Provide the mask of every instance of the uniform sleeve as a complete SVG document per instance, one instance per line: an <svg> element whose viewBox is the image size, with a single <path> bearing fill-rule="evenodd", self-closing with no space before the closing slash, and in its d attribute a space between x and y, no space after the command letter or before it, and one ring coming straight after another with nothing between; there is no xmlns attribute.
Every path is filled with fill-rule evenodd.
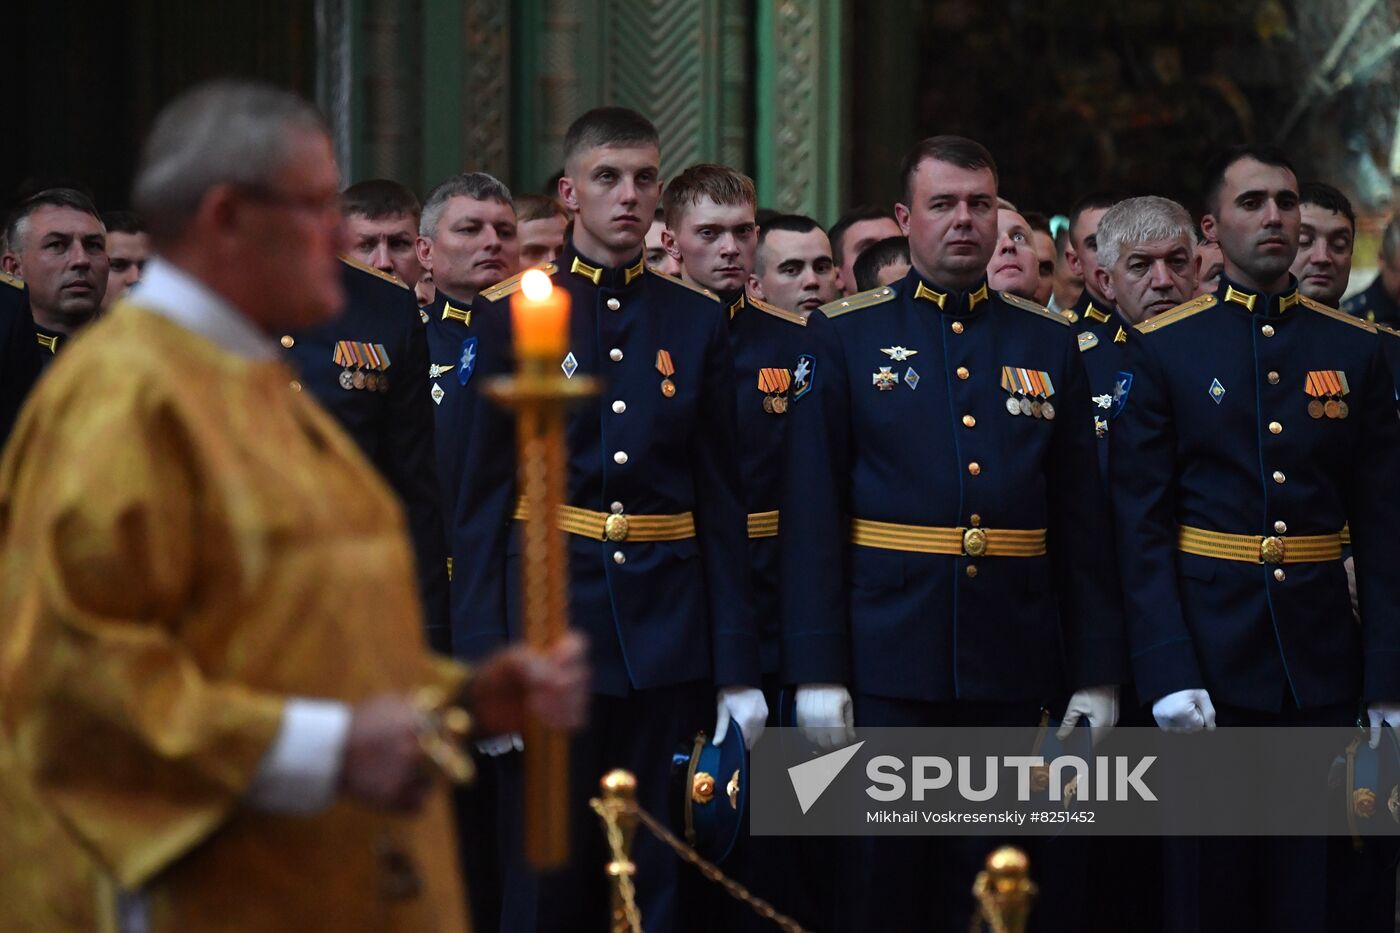
<svg viewBox="0 0 1400 933"><path fill-rule="evenodd" d="M1113 533L1112 508L1100 481L1096 438L1090 424L1080 417L1057 418L1050 450L1048 487L1051 491L1047 531L1051 563L1057 586L1067 676L1071 689L1125 683L1128 675L1127 651ZM1059 387L1060 405L1069 413L1091 411L1089 380L1073 334L1066 341L1065 385ZM1092 561L1084 559L1086 548L1094 555Z"/></svg>
<svg viewBox="0 0 1400 933"><path fill-rule="evenodd" d="M696 519L707 590L716 685L761 686L761 669L758 638L750 592L747 541L747 514L739 466L737 415L735 411L734 366L724 315L716 308L707 351L699 419L692 446L696 492Z"/></svg>
<svg viewBox="0 0 1400 933"><path fill-rule="evenodd" d="M485 396L481 391L486 379L512 371L508 307L495 307L478 297L473 306L472 319L478 341L476 366L456 405L453 432L462 439L461 476L456 478L458 493L451 518L450 548L453 560L451 587L452 646L456 658L481 659L507 642L507 546L516 495L516 435L514 418L509 412Z"/></svg>
<svg viewBox="0 0 1400 933"><path fill-rule="evenodd" d="M4 444L18 416L19 411L40 370L34 324L25 293L15 290L13 295L0 294L0 448ZM1 285L8 293L10 286Z"/></svg>
<svg viewBox="0 0 1400 933"><path fill-rule="evenodd" d="M1347 506L1362 627L1363 657L1363 697L1367 702L1400 700L1400 578L1394 571L1400 563L1400 541L1395 534L1400 527L1400 503L1395 494L1395 477L1400 475L1400 422L1396 416L1393 383L1378 344L1362 386L1359 400L1351 403L1353 410L1360 408L1366 423L1353 462L1353 474Z"/></svg>
<svg viewBox="0 0 1400 933"><path fill-rule="evenodd" d="M1134 374L1129 396L1109 433L1112 468L1111 487L1121 565L1120 572L1125 609L1128 617L1128 639L1138 696L1149 704L1174 691L1205 687L1192 637L1186 624L1177 582L1175 485L1176 479L1174 414L1158 359L1151 351L1151 340L1135 335L1129 342L1129 370Z"/></svg>
<svg viewBox="0 0 1400 933"><path fill-rule="evenodd" d="M402 359L393 362L383 429L384 442L379 448L379 468L404 506L414 551L427 640L433 651L444 654L451 653L451 643L443 520L434 449L434 422L429 390L427 336L411 292L404 292L403 307L391 309L403 315Z"/></svg>
<svg viewBox="0 0 1400 933"><path fill-rule="evenodd" d="M21 423L0 474L0 520L11 572L0 594L0 721L21 770L59 820L123 886L137 887L216 831L244 797L279 728L284 700L204 673L179 639L183 613L201 596L193 562L202 536L196 507L200 473L182 443L183 427L176 416L159 410L146 414L131 392L93 395L74 379L65 399L56 390Z"/></svg>
<svg viewBox="0 0 1400 933"><path fill-rule="evenodd" d="M779 535L783 674L786 683L849 683L851 670L846 559L850 520L848 479L851 474L849 381L835 327L818 311L809 318L804 343L815 360L810 391L792 404L788 417Z"/></svg>

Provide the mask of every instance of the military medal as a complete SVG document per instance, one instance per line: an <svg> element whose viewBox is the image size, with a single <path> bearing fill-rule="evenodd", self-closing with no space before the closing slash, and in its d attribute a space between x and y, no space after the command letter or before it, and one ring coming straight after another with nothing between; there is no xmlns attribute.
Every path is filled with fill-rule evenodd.
<svg viewBox="0 0 1400 933"><path fill-rule="evenodd" d="M1053 420L1055 416L1055 410L1053 404L1047 400L1042 405L1042 417L1046 420Z"/></svg>
<svg viewBox="0 0 1400 933"><path fill-rule="evenodd" d="M670 378L676 371L669 351L662 349L657 351L656 362L656 368L664 377L660 385L661 393L667 398L675 397L676 389L675 384Z"/></svg>
<svg viewBox="0 0 1400 933"><path fill-rule="evenodd" d="M791 372L785 368L764 368L759 370L757 378L757 388L764 393L763 408L766 413L782 415L787 409L787 401L786 394L791 384Z"/></svg>
<svg viewBox="0 0 1400 933"><path fill-rule="evenodd" d="M1305 385L1305 393L1312 397L1307 407L1309 415L1316 420L1322 417L1335 420L1346 418L1349 413L1349 406L1342 398L1349 393L1349 384L1344 371L1309 371L1306 376Z"/></svg>
<svg viewBox="0 0 1400 933"><path fill-rule="evenodd" d="M1048 372L1007 366L1002 367L1001 387L1009 393L1006 405L1008 413L1052 421L1055 416L1055 409L1049 399L1054 393L1053 383Z"/></svg>
<svg viewBox="0 0 1400 933"><path fill-rule="evenodd" d="M340 386L345 390L353 390L354 386L354 378L357 373L360 363L354 351L352 341L338 341L333 352L333 361L343 369L338 378Z"/></svg>
<svg viewBox="0 0 1400 933"><path fill-rule="evenodd" d="M346 390L353 390L353 375L351 369L343 369L339 376L339 383L342 388Z"/></svg>
<svg viewBox="0 0 1400 933"><path fill-rule="evenodd" d="M898 383L899 379L898 375L893 372L891 367L885 366L880 366L878 371L872 374L872 384L880 391L892 391Z"/></svg>
<svg viewBox="0 0 1400 933"><path fill-rule="evenodd" d="M371 373L366 376L366 388L371 391L377 391L379 386L379 377L372 373Z"/></svg>
<svg viewBox="0 0 1400 933"><path fill-rule="evenodd" d="M1021 409L1017 397L1013 396L1007 399L1006 406L1008 412L1013 415L1020 415Z"/></svg>

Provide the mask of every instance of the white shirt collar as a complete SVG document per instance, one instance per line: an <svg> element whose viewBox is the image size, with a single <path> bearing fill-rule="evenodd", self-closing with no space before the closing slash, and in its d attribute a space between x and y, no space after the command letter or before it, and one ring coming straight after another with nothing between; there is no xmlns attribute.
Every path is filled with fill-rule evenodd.
<svg viewBox="0 0 1400 933"><path fill-rule="evenodd" d="M254 360L269 360L278 358L277 345L236 308L199 280L173 264L154 256L144 270L141 280L127 296L132 303L160 315L180 327L210 341L227 352Z"/></svg>

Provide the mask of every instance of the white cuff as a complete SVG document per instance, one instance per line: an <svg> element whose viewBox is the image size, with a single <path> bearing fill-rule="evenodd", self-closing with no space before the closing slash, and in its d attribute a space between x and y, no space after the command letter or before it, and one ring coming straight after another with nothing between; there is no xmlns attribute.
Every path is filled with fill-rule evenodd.
<svg viewBox="0 0 1400 933"><path fill-rule="evenodd" d="M256 809L275 813L310 815L328 808L335 800L345 747L351 722L351 710L345 703L291 697L286 703L277 736L262 760L245 802Z"/></svg>

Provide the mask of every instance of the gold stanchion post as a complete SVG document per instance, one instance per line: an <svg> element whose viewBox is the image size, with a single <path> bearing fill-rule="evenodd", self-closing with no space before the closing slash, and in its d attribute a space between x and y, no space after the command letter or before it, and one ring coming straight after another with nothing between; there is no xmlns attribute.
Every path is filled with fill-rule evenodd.
<svg viewBox="0 0 1400 933"><path fill-rule="evenodd" d="M511 302L517 370L513 375L493 378L484 386L488 396L517 413L518 490L529 506L523 533L523 609L525 641L542 650L562 636L568 626L568 570L562 535L556 519L564 497L566 462L564 415L567 405L597 394L596 381L584 375L567 378L559 367L568 347L569 295L554 286L544 271L527 270ZM568 861L568 735L548 729L530 716L524 730L525 855L535 869L555 869Z"/></svg>
<svg viewBox="0 0 1400 933"><path fill-rule="evenodd" d="M1029 878L1029 859L1022 850L1009 846L996 849L987 857L985 869L978 874L972 891L979 904L981 915L994 933L1024 933L1029 916L1032 902L1036 894L1036 886Z"/></svg>
<svg viewBox="0 0 1400 933"><path fill-rule="evenodd" d="M610 850L611 858L606 867L611 894L610 911L610 929L615 933L626 933L640 929L640 917L635 902L634 880L636 867L630 856L638 820L635 809L636 799L636 780L634 775L624 770L619 769L608 772L600 781L601 800L594 800L594 806L601 819Z"/></svg>

